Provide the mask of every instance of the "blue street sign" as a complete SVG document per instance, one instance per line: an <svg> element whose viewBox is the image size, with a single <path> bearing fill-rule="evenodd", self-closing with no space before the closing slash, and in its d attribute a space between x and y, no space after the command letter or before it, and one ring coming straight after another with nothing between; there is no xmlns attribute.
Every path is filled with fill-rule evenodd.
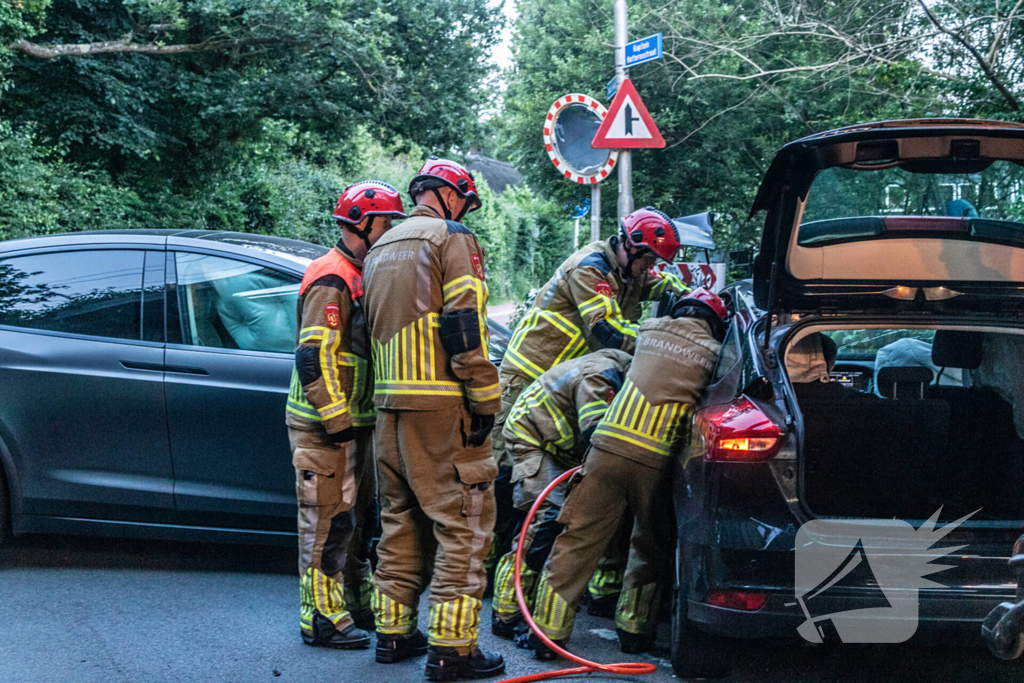
<svg viewBox="0 0 1024 683"><path fill-rule="evenodd" d="M627 44L625 48L625 67L629 68L640 64L663 58L662 47L662 33L658 33Z"/></svg>
<svg viewBox="0 0 1024 683"><path fill-rule="evenodd" d="M618 85L617 84L617 77L614 77L606 84L607 98L610 102L614 97L617 92Z"/></svg>
<svg viewBox="0 0 1024 683"><path fill-rule="evenodd" d="M585 198L583 202L575 207L572 216L573 219L577 219L585 217L589 213L590 209L590 198Z"/></svg>

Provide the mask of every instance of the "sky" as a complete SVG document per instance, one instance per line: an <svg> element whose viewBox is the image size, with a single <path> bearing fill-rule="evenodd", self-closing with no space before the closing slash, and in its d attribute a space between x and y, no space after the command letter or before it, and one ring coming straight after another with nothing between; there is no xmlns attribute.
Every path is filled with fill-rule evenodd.
<svg viewBox="0 0 1024 683"><path fill-rule="evenodd" d="M494 10L502 12L508 20L506 26L502 32L500 42L493 51L491 55L491 61L503 70L512 64L511 41L514 24L517 14L515 6L515 0L492 0L491 5Z"/></svg>

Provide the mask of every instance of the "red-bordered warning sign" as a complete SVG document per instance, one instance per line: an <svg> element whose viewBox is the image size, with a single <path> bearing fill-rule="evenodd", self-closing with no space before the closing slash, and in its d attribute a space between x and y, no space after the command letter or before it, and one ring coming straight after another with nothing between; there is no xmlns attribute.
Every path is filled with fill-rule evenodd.
<svg viewBox="0 0 1024 683"><path fill-rule="evenodd" d="M592 148L601 149L665 148L665 141L637 92L630 79L624 79L592 143Z"/></svg>

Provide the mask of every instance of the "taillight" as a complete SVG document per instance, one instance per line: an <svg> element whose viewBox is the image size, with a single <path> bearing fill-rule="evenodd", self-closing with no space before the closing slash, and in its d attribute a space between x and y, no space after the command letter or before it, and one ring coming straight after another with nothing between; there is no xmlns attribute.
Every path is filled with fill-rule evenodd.
<svg viewBox="0 0 1024 683"><path fill-rule="evenodd" d="M767 601L767 595L762 593L722 590L712 590L704 597L703 602L712 606L745 611L756 611L761 609Z"/></svg>
<svg viewBox="0 0 1024 683"><path fill-rule="evenodd" d="M728 404L706 407L696 414L696 423L704 438L704 457L710 461L758 461L770 459L776 455L782 443L785 432L744 395L736 400Z"/></svg>

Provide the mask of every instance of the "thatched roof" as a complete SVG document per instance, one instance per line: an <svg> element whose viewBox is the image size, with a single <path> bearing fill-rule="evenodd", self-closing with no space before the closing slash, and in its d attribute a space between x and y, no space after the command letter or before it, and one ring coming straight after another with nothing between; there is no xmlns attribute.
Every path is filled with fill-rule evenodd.
<svg viewBox="0 0 1024 683"><path fill-rule="evenodd" d="M511 163L498 160L474 153L465 154L466 165L474 174L486 180L490 188L499 194L511 186L519 186L522 182L523 176Z"/></svg>

